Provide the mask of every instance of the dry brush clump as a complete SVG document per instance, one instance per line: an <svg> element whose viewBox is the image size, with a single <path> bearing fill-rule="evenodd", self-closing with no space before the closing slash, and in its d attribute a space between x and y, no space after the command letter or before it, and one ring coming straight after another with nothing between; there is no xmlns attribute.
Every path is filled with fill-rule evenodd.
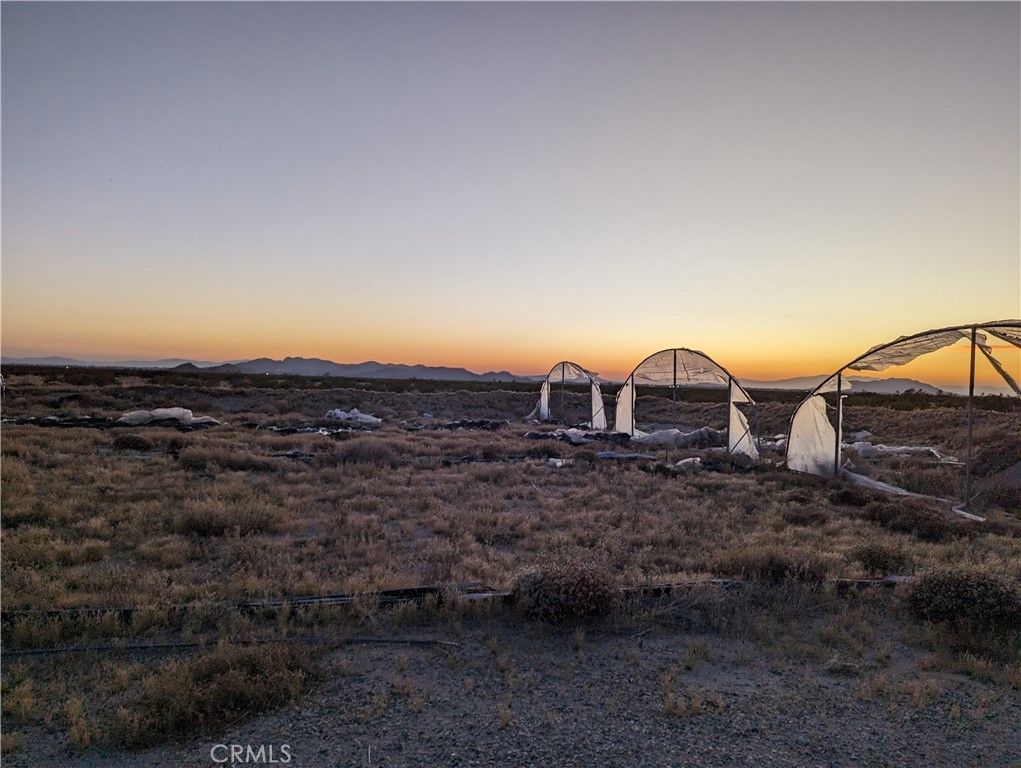
<svg viewBox="0 0 1021 768"><path fill-rule="evenodd" d="M830 560L816 552L804 549L748 546L742 549L726 553L718 557L708 568L722 575L739 577L768 584L778 585L790 582L798 582L806 584L820 584L825 580L831 570L832 564Z"/></svg>
<svg viewBox="0 0 1021 768"><path fill-rule="evenodd" d="M946 569L928 573L918 578L911 586L906 598L906 604L912 616L923 621L946 623L962 629L1009 630L1021 629L1021 588L1017 581L979 570Z"/></svg>
<svg viewBox="0 0 1021 768"><path fill-rule="evenodd" d="M575 560L527 568L518 575L513 592L513 600L517 608L524 616L560 625L585 619L607 615L619 605L621 596L620 586L615 577L609 570L596 565Z"/></svg>
<svg viewBox="0 0 1021 768"><path fill-rule="evenodd" d="M902 533L913 534L923 541L938 542L949 540L963 531L963 524L952 518L947 511L939 507L937 503L926 499L904 498L905 499L873 501L865 505L863 513L866 519L873 521L892 531Z"/></svg>
<svg viewBox="0 0 1021 768"><path fill-rule="evenodd" d="M196 660L166 662L141 682L140 691L118 710L113 737L118 742L133 749L151 746L170 739L187 738L233 724L263 712L297 701L308 682L316 673L316 667L307 652L286 645L265 645L256 647L220 646L211 653Z"/></svg>

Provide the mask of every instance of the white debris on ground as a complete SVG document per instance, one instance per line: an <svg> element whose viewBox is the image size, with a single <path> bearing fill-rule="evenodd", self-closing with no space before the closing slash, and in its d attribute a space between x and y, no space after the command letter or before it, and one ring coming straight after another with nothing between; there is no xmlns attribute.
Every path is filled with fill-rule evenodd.
<svg viewBox="0 0 1021 768"><path fill-rule="evenodd" d="M548 465L555 468L559 468L572 465L574 463L574 459L570 459L554 458L552 457L547 460Z"/></svg>
<svg viewBox="0 0 1021 768"><path fill-rule="evenodd" d="M687 432L676 429L665 429L642 435L633 437L631 442L643 445L660 445L684 448L699 446L718 446L726 444L726 432L708 427L705 427Z"/></svg>
<svg viewBox="0 0 1021 768"><path fill-rule="evenodd" d="M170 421L175 421L182 425L196 426L201 425L214 425L222 423L212 417L202 416L195 417L191 410L178 407L160 408L150 410L139 410L126 413L117 419L117 423L132 426L139 426L155 422Z"/></svg>
<svg viewBox="0 0 1021 768"><path fill-rule="evenodd" d="M700 468L702 464L702 461L700 457L693 457L682 459L674 464L674 467L686 470L692 470Z"/></svg>
<svg viewBox="0 0 1021 768"><path fill-rule="evenodd" d="M340 409L333 409L328 411L325 415L326 418L372 424L382 423L382 419L371 415L360 412L357 408L353 408L349 411L344 411Z"/></svg>
<svg viewBox="0 0 1021 768"><path fill-rule="evenodd" d="M931 456L941 462L948 463L959 463L955 457L944 454L931 446L888 446L881 444L876 444L866 441L858 441L844 446L855 450L859 457L867 459L885 455L926 455Z"/></svg>

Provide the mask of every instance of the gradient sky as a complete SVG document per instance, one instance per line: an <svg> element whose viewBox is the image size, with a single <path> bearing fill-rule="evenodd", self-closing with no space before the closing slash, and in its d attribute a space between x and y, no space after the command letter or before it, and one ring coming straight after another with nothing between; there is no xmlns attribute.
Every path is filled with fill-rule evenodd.
<svg viewBox="0 0 1021 768"><path fill-rule="evenodd" d="M345 363L370 359L537 373L566 357L618 379L658 348L700 348L740 377L763 378L828 373L875 344L929 328L1021 316L1021 11L1019 3L564 3L2 3L2 349L5 356L57 354L94 359L321 357Z"/></svg>

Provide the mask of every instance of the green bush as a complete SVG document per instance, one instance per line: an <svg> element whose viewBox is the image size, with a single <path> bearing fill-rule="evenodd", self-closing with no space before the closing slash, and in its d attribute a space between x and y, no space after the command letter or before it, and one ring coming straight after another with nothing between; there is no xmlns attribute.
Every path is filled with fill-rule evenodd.
<svg viewBox="0 0 1021 768"><path fill-rule="evenodd" d="M529 618L560 624L608 614L620 603L620 588L614 575L607 569L580 561L566 562L528 568L518 575L513 592L514 603L519 611Z"/></svg>
<svg viewBox="0 0 1021 768"><path fill-rule="evenodd" d="M925 574L912 583L906 600L909 611L917 619L934 622L945 622L961 627L974 627L992 629L1021 629L1021 589L1017 582L982 571L964 570L944 570Z"/></svg>

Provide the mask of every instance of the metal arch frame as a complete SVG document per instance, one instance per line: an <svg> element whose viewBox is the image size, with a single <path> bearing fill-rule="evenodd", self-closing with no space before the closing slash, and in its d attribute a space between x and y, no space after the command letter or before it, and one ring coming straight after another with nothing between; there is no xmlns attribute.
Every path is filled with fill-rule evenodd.
<svg viewBox="0 0 1021 768"><path fill-rule="evenodd" d="M982 330L1021 349L1021 345L996 333L994 329L1000 327L1021 329L1021 320L1009 319L944 327L899 337L889 342L875 346L853 359L826 378L807 394L794 410L788 429L787 451L785 455L785 465L788 459L794 419L805 404L836 377L837 383L837 400L834 455L834 480L839 476L842 439L842 380L844 371L851 369L854 364L878 352L912 340L953 331L962 332L961 339L970 339L970 364L967 412L968 426L965 471L965 482L963 506L967 508L971 501L973 408L975 376L975 355L977 333ZM921 353L920 357L932 352Z"/></svg>
<svg viewBox="0 0 1021 768"><path fill-rule="evenodd" d="M554 364L544 378L544 382L549 383L550 377L559 367L561 370L561 418L563 419L565 415L564 395L566 386L564 371L566 365L570 365L579 370L588 378L590 386L594 385L598 386L595 375L585 367L571 360L564 359ZM592 414L591 418L594 422L596 414ZM600 410L605 411L605 405L602 405Z"/></svg>
<svg viewBox="0 0 1021 768"><path fill-rule="evenodd" d="M636 396L636 386L634 382L635 373L649 360L665 352L674 352L673 372L674 378L673 384L646 384L642 386L663 386L670 387L675 390L686 385L677 383L677 363L676 358L677 352L688 352L701 357L705 359L721 370L728 378L727 384L720 384L721 388L728 390L728 402L730 399L729 388L732 384L737 386L747 399L748 404L758 405L738 379L725 368L708 355L698 350L684 347L675 347L662 349L649 355L636 365L624 382L617 395L618 400L630 381L631 385L630 390L632 400L631 409L631 423L630 428L633 433L635 426L635 412L634 403ZM614 429L619 432L619 425L614 424Z"/></svg>

